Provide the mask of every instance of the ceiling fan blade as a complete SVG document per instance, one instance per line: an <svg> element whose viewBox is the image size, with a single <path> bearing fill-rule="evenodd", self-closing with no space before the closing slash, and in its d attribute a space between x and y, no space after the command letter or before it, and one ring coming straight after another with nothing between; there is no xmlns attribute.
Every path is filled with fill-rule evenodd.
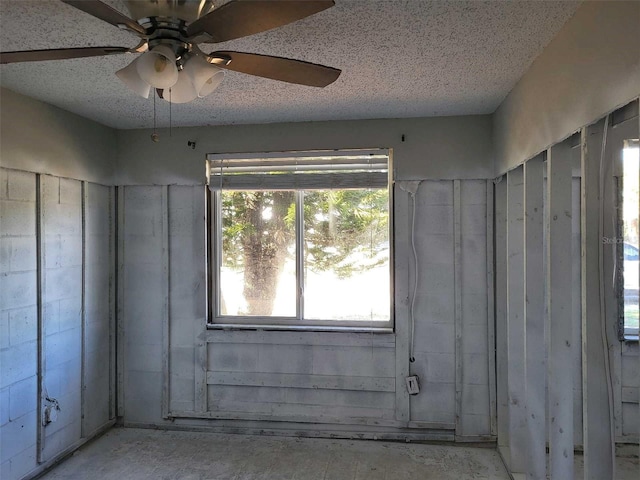
<svg viewBox="0 0 640 480"><path fill-rule="evenodd" d="M208 38L204 40L213 43L218 43L255 34L291 23L317 13L333 6L334 0L232 0L191 23L187 28L188 37L197 37L202 34L207 34Z"/></svg>
<svg viewBox="0 0 640 480"><path fill-rule="evenodd" d="M55 49L25 51L5 52L0 52L0 64L4 64L26 62L32 62L52 60L59 60L109 55L131 52L131 49L124 47L87 47L83 48L77 48Z"/></svg>
<svg viewBox="0 0 640 480"><path fill-rule="evenodd" d="M61 1L115 26L120 26L122 25L140 36L146 35L146 30L140 24L104 3L98 0L61 0Z"/></svg>
<svg viewBox="0 0 640 480"><path fill-rule="evenodd" d="M225 69L280 81L309 86L324 87L335 81L341 75L341 70L330 67L292 59L257 54L228 51L218 51L208 54L213 60L213 64ZM216 58L222 59L217 63Z"/></svg>

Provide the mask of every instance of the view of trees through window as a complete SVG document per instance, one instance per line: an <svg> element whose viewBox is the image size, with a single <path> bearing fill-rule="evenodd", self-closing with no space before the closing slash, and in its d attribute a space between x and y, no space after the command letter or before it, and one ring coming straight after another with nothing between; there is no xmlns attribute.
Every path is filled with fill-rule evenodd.
<svg viewBox="0 0 640 480"><path fill-rule="evenodd" d="M219 314L225 316L297 317L298 292L303 319L388 321L390 317L389 193L387 188L367 188L367 189L276 191L271 190L241 191L224 190L220 192L222 237L219 301ZM302 205L303 219L296 210L296 205ZM301 268L297 267L299 255L303 255Z"/></svg>
<svg viewBox="0 0 640 480"><path fill-rule="evenodd" d="M628 141L623 151L622 205L623 263L624 291L624 326L625 334L638 335L639 319L639 272L638 265L640 260L639 255L639 205L640 199L639 194L640 158L638 140Z"/></svg>

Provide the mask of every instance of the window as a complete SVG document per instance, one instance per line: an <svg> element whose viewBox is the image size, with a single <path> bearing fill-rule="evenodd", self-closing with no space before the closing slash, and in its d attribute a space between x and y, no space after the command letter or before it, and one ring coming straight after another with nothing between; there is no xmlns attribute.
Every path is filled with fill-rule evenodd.
<svg viewBox="0 0 640 480"><path fill-rule="evenodd" d="M391 229L389 174L389 152L385 150L306 152L208 156L210 220L210 325L267 325L281 328L304 327L327 329L348 327L369 330L392 328L391 295Z"/></svg>
<svg viewBox="0 0 640 480"><path fill-rule="evenodd" d="M639 195L639 176L640 178L638 140L625 140L622 157L622 174L619 180L619 199L621 203L619 225L622 242L618 242L618 260L622 260L619 270L623 293L621 309L624 335L625 339L638 339L639 321L639 230L638 225L640 200Z"/></svg>

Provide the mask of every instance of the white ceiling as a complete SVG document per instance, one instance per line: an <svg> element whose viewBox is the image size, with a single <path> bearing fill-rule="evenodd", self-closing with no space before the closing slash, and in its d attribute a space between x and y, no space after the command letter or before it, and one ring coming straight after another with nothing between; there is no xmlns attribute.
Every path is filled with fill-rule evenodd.
<svg viewBox="0 0 640 480"><path fill-rule="evenodd" d="M432 116L492 113L538 55L576 10L578 1L519 1L337 0L333 8L279 29L221 44L206 46L205 51L227 49L289 57L340 68L344 72L335 83L323 89L287 84L228 71L221 86L209 97L186 104L172 106L172 125L179 126ZM153 126L153 100L137 97L113 73L133 60L132 54L107 57L1 65L0 82L2 86L49 103L112 127L126 129ZM0 0L0 48L4 51L87 46L136 46L138 38L56 0ZM169 121L169 104L157 100L158 126L167 126ZM123 1L108 0L109 4L128 15Z"/></svg>

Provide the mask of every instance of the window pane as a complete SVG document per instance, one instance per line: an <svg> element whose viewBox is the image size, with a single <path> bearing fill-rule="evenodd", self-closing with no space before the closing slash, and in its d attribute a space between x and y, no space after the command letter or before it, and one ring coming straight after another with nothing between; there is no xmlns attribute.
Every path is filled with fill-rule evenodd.
<svg viewBox="0 0 640 480"><path fill-rule="evenodd" d="M304 270L305 274L304 303L304 319L341 320L386 321L390 320L389 213L388 189L357 189L353 190L317 190L304 192Z"/></svg>
<svg viewBox="0 0 640 480"><path fill-rule="evenodd" d="M638 298L639 282L638 257L639 235L638 225L639 211L639 150L637 142L633 145L629 142L623 151L623 175L622 188L623 196L622 200L623 208L623 237L624 241L623 248L624 302L624 311L625 333L637 335L639 322L639 307Z"/></svg>
<svg viewBox="0 0 640 480"><path fill-rule="evenodd" d="M284 316L295 317L296 311L295 232L295 193L291 191L222 191L221 195L222 203L222 256L220 270L220 315L261 316Z"/></svg>

